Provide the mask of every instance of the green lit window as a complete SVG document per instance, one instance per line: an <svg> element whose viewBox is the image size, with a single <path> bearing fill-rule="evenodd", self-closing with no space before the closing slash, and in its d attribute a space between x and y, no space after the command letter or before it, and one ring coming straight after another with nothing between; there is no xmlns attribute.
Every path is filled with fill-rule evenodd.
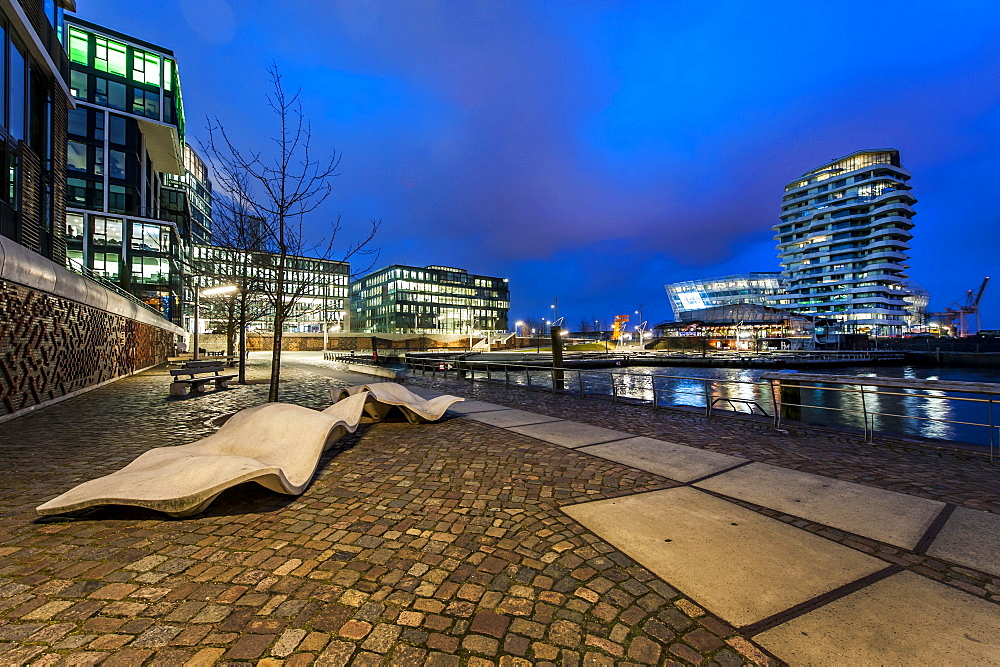
<svg viewBox="0 0 1000 667"><path fill-rule="evenodd" d="M173 90L173 61L165 58L163 62L163 86L165 90L169 91Z"/></svg>
<svg viewBox="0 0 1000 667"><path fill-rule="evenodd" d="M118 42L99 36L95 36L95 60L94 65L96 69L118 75L123 77L127 75L126 54L126 46Z"/></svg>
<svg viewBox="0 0 1000 667"><path fill-rule="evenodd" d="M83 254L82 250L74 250L68 249L66 253L67 257L67 268L78 271L82 270L83 264Z"/></svg>
<svg viewBox="0 0 1000 667"><path fill-rule="evenodd" d="M69 59L73 62L85 65L89 65L89 38L88 34L74 27L70 27L69 32Z"/></svg>
<svg viewBox="0 0 1000 667"><path fill-rule="evenodd" d="M160 60L159 56L137 50L133 50L133 64L132 79L136 82L160 87Z"/></svg>
<svg viewBox="0 0 1000 667"><path fill-rule="evenodd" d="M116 281L119 277L120 267L120 257L118 253L95 252L93 261L95 273Z"/></svg>

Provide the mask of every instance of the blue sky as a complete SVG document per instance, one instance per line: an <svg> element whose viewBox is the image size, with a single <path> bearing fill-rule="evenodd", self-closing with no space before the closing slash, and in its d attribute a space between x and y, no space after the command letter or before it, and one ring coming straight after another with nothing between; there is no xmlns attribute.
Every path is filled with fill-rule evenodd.
<svg viewBox="0 0 1000 667"><path fill-rule="evenodd" d="M259 146L274 130L266 113L267 65L274 61L290 86L300 87L319 148L343 153L334 196L311 224L319 235L330 218L343 214L345 242L371 218L382 219L380 264L445 264L511 279L511 320L546 315L555 296L569 325L642 309L652 323L671 317L663 283L732 273L778 269L772 233L785 183L821 163L862 148L897 148L912 178L917 205L909 275L931 291L931 309L944 309L991 274L998 278L982 302L984 328L1000 328L1000 207L993 202L1000 168L1000 2L910 2L892 6L858 2L651 2L375 1L275 2L211 0L79 0L77 16L171 49L178 55L191 143L205 137L205 116L217 116L244 146Z"/></svg>

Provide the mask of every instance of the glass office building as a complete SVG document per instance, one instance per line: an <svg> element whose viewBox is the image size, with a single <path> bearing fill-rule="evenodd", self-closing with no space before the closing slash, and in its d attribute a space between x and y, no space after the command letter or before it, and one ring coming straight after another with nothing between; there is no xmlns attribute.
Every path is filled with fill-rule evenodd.
<svg viewBox="0 0 1000 667"><path fill-rule="evenodd" d="M469 274L465 269L437 266L419 267L392 265L351 283L351 330L356 332L426 334L461 334L507 331L510 296L507 278Z"/></svg>
<svg viewBox="0 0 1000 667"><path fill-rule="evenodd" d="M782 203L781 222L773 227L785 280L785 293L773 299L772 305L835 322L828 333L868 333L878 335L901 334L910 319L906 270L915 200L908 182L911 176L900 164L898 151L891 149L859 151L827 163L804 174L787 184Z"/></svg>
<svg viewBox="0 0 1000 667"><path fill-rule="evenodd" d="M180 322L181 271L185 242L191 235L187 203L170 206L171 197L166 192L186 183L183 105L176 63L172 51L72 17L66 17L63 39L70 66L70 89L77 106L68 113L65 232L67 243L67 265L73 268L84 267L114 282L176 322Z"/></svg>
<svg viewBox="0 0 1000 667"><path fill-rule="evenodd" d="M349 327L349 310L348 306L350 266L347 262L305 257L287 256L286 261L284 293L298 295L283 328L285 332L314 333L347 331ZM245 251L213 245L194 245L191 250L191 277L189 289L193 286L200 290L215 286L233 284L246 284L254 302L251 314L253 318L248 324L249 331L273 332L273 309L266 304L275 291L278 255L263 250ZM202 297L201 303L209 309L203 312L199 324L202 333L223 328L218 309L212 310L213 300ZM189 294L188 303L193 303L193 295ZM188 318L193 317L193 310L189 309ZM189 322L188 330L193 330L193 323Z"/></svg>
<svg viewBox="0 0 1000 667"><path fill-rule="evenodd" d="M694 312L709 308L739 304L766 304L769 298L781 293L781 274L777 272L753 272L708 279L679 282L664 285L676 322L692 320Z"/></svg>
<svg viewBox="0 0 1000 667"><path fill-rule="evenodd" d="M206 164L191 146L185 142L184 147L184 175L180 176L164 173L160 173L160 200L161 214L174 223L182 233L186 244L207 244L211 243L212 225L212 185Z"/></svg>

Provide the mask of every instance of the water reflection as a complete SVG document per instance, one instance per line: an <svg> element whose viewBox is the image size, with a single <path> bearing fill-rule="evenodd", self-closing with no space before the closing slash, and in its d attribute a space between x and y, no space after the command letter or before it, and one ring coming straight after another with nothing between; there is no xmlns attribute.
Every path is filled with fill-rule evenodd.
<svg viewBox="0 0 1000 667"><path fill-rule="evenodd" d="M984 445L989 443L990 404L983 402L942 400L947 394L938 390L885 389L878 393L869 388L844 388L838 384L802 388L800 402L805 406L801 411L802 422L864 428L867 414L869 428L879 431L932 438L957 440ZM774 402L769 384L759 378L763 370L659 367L630 367L622 370L570 370L565 373L564 387L569 391L612 396L649 402L662 406L678 405L705 408L707 399L713 403L713 409L773 414ZM863 377L891 377L915 379L941 379L974 382L997 382L997 373L989 369L924 369L912 367L831 369L830 374ZM551 389L551 371L547 368L508 370L490 368L489 377L494 381ZM477 377L485 377L487 372L477 372Z"/></svg>

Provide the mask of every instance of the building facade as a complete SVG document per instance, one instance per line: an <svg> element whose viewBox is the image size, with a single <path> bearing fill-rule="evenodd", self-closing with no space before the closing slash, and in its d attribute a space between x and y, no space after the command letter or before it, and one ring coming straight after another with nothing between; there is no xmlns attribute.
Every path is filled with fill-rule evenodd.
<svg viewBox="0 0 1000 667"><path fill-rule="evenodd" d="M351 330L355 332L378 333L460 334L507 331L510 300L508 279L469 274L466 270L442 266L417 267L392 265L351 283Z"/></svg>
<svg viewBox="0 0 1000 667"><path fill-rule="evenodd" d="M284 323L284 332L310 333L347 331L349 327L349 291L350 267L347 262L294 256L286 257L285 292L296 296L290 316ZM248 331L273 332L273 308L269 305L275 294L278 255L261 250L247 251L211 245L195 245L191 247L190 280L187 291L231 284L246 287L250 300ZM227 298L203 299L201 303L203 308L199 323L200 333L224 330L229 316ZM188 330L193 331L193 309L188 309ZM193 296L189 295L187 302L193 304Z"/></svg>
<svg viewBox="0 0 1000 667"><path fill-rule="evenodd" d="M911 176L900 164L898 151L891 149L859 151L817 167L787 184L782 202L781 219L773 228L785 280L785 293L772 299L771 305L834 322L829 333L891 335L902 333L908 322L906 274L914 199L907 184Z"/></svg>
<svg viewBox="0 0 1000 667"><path fill-rule="evenodd" d="M179 322L185 240L191 237L185 201L171 207L171 194L186 183L183 105L176 62L170 50L67 16L63 37L70 64L70 89L77 105L68 116L67 167L67 212L65 220L68 266L91 271L114 282L170 319Z"/></svg>
<svg viewBox="0 0 1000 667"><path fill-rule="evenodd" d="M212 185L206 164L191 146L185 142L184 147L184 176L179 176L160 172L160 213L168 220L174 223L181 232L185 247L196 244L206 245L211 243L212 235Z"/></svg>
<svg viewBox="0 0 1000 667"><path fill-rule="evenodd" d="M692 313L707 308L745 303L752 304L766 304L769 298L781 293L781 272L752 272L709 279L689 281L668 284L664 286L676 321L686 321L692 319Z"/></svg>
<svg viewBox="0 0 1000 667"><path fill-rule="evenodd" d="M0 4L0 63L4 97L0 101L0 161L4 167L0 172L0 233L32 251L61 265L65 262L66 247L61 222L65 216L66 127L68 112L71 106L67 57L58 39L63 29L63 10L75 8L73 0L2 0Z"/></svg>

